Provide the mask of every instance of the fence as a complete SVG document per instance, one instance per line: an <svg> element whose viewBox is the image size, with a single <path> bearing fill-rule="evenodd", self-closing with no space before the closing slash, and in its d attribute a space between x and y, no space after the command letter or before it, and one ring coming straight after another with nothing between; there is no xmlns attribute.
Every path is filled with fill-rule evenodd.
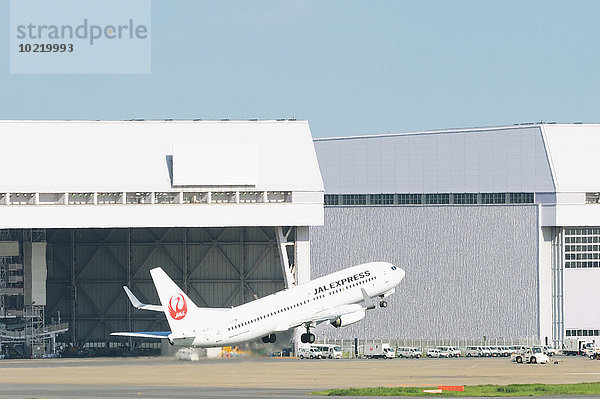
<svg viewBox="0 0 600 399"><path fill-rule="evenodd" d="M541 345L541 341L535 337L530 337L521 339L499 338L452 339L399 339L395 340L375 339L358 339L358 356L363 357L363 347L365 343L388 343L392 348L403 347L411 347L420 348L425 355L427 349L439 346L449 346L458 348L464 353L467 346L514 346L519 345L526 346ZM317 339L314 344L333 344L341 347L345 357L354 357L354 339Z"/></svg>

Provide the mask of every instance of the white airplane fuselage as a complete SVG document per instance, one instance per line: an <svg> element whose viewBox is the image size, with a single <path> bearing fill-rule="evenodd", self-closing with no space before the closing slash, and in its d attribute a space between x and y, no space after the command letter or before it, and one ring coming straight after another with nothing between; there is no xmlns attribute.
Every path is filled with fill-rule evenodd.
<svg viewBox="0 0 600 399"><path fill-rule="evenodd" d="M258 339L275 331L284 331L302 324L313 316L324 315L331 309L331 320L335 319L336 309L352 310L351 306L355 306L357 312L364 308L359 304L364 301L361 288L372 298L378 297L394 290L404 275L401 269L391 269L392 265L384 262L374 262L348 268L311 281L227 310L214 311L214 320L204 320L197 327L191 346L200 347L225 346ZM190 345L189 339L184 341L180 344Z"/></svg>
<svg viewBox="0 0 600 399"><path fill-rule="evenodd" d="M150 271L161 305L142 304L126 286L124 289L133 306L139 309L164 312L172 331L144 332L115 332L110 335L144 338L168 339L171 344L179 346L209 347L233 345L262 338L263 342L276 342L276 333L283 332L302 326L306 328L306 333L301 335L301 342L314 342L315 336L309 330L321 323L329 322L335 327L341 327L363 320L366 310L375 308L372 298L381 297L380 307L388 304L382 299L393 293L405 274L403 270L387 262L371 262L348 268L278 292L260 299L232 308L199 308L191 300L170 278L161 268L155 268Z"/></svg>

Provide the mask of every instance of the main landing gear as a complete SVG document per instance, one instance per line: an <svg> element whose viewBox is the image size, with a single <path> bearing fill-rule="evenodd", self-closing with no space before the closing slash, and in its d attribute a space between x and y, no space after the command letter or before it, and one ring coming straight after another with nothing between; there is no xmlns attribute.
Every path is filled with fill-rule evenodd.
<svg viewBox="0 0 600 399"><path fill-rule="evenodd" d="M315 342L315 335L311 333L310 332L310 326L307 325L306 328L307 332L302 334L301 335L300 339L302 343L311 343L311 344Z"/></svg>
<svg viewBox="0 0 600 399"><path fill-rule="evenodd" d="M270 334L270 335L262 337L262 342L265 343L275 343L276 341L276 335L274 334Z"/></svg>

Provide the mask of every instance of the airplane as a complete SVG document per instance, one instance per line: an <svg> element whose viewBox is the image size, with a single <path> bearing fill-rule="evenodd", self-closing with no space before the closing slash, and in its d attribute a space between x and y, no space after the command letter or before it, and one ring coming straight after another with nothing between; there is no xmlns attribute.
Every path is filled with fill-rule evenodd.
<svg viewBox="0 0 600 399"><path fill-rule="evenodd" d="M405 275L405 270L386 262L372 262L351 267L275 293L235 307L227 308L199 308L190 299L169 277L159 266L150 271L161 305L151 305L140 302L127 286L123 287L133 306L138 309L164 312L172 331L144 332L112 332L112 336L119 336L168 339L170 345L205 348L210 347L229 346L262 338L263 343L276 343L276 334L303 326L307 330L300 337L302 343L314 343L315 335L309 330L326 321L337 328L355 323L363 319L367 310L376 308L373 298L380 298L379 307L387 307L385 298L392 294Z"/></svg>

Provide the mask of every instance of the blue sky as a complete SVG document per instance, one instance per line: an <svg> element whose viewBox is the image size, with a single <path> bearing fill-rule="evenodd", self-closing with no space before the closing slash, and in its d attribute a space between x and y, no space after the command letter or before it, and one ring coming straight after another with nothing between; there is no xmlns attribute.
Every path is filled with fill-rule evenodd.
<svg viewBox="0 0 600 399"><path fill-rule="evenodd" d="M152 72L147 75L10 75L9 70L9 1L0 5L0 29L6 39L0 42L0 119L127 119L136 118L269 119L294 117L309 120L314 137L424 130L443 128L498 125L537 121L576 122L598 122L600 83L600 2L596 1L348 1L222 1L173 0L152 2Z"/></svg>

